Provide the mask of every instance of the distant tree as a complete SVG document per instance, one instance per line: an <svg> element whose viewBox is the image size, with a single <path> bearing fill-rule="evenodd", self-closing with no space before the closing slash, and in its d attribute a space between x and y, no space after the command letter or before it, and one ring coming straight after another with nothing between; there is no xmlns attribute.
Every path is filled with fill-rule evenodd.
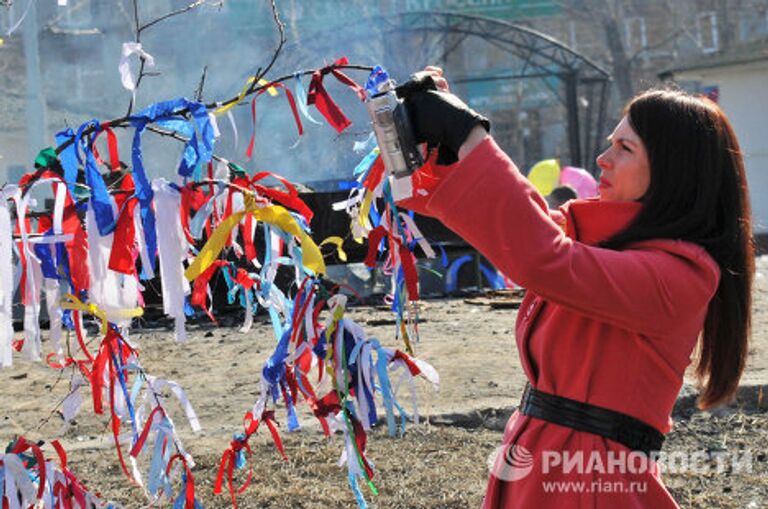
<svg viewBox="0 0 768 509"><path fill-rule="evenodd" d="M684 1L656 0L640 2L636 0L563 0L558 3L568 15L582 23L593 26L602 36L607 52L608 62L615 82L619 100L623 103L635 94L637 79L640 74L642 59L647 57L651 51L664 47L673 47L677 39L690 30L690 16L685 15L685 9L697 0ZM665 14L664 20L667 25L666 35L660 39L654 40L646 39L641 47L629 47L626 34L626 20L651 6Z"/></svg>

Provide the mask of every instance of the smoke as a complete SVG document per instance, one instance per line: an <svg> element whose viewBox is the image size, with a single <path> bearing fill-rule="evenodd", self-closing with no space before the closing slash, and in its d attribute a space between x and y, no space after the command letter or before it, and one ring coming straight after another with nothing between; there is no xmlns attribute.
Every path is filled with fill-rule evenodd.
<svg viewBox="0 0 768 509"><path fill-rule="evenodd" d="M96 118L104 120L125 115L132 94L122 87L117 67L123 42L135 40L132 0L69 0L63 8L52 2L38 2L39 77L29 71L21 35L24 25L0 47L0 116L0 183L13 180L8 169L32 166L24 146L42 138L51 146L56 132ZM438 28L417 23L402 31L402 18L392 14L414 8L417 3L394 0L374 3L358 0L326 0L314 2L287 0L277 2L288 40L267 79L320 67L346 55L352 64L384 66L398 82L429 64L444 65L454 77L479 75L515 65L476 35L452 34ZM193 98L206 68L202 100L208 103L237 96L248 78L270 62L279 40L269 1L238 0L210 1L198 8L167 19L141 33L142 49L154 57L156 64L137 90L135 112L155 102L183 96ZM352 151L353 142L366 139L371 129L366 111L354 92L327 75L325 87L352 122L352 126L339 136L312 106L309 112L323 125L317 125L302 117L305 134L299 139L291 110L282 92L278 98L264 94L256 99L255 128L249 100L233 109L234 129L227 115L218 118L221 135L216 144L216 153L253 171L270 171L317 189L330 190L336 185L334 181L348 179L360 156ZM148 176L174 178L182 148L180 142L148 133L143 137ZM489 87L475 104L493 119L501 135L509 109L521 106L500 88ZM190 0L138 0L140 25L188 5ZM47 124L34 131L24 113L36 99L27 94L29 79L40 79ZM117 130L122 160L130 162L131 129ZM16 1L13 10L0 7L0 31L17 20L21 6ZM456 90L470 101L478 87L456 83ZM351 69L345 72L357 82L364 83L368 72ZM246 160L245 151L255 131L253 159ZM284 84L293 92L297 82L292 78ZM310 76L301 77L305 91L310 82ZM544 92L541 100L553 102Z"/></svg>

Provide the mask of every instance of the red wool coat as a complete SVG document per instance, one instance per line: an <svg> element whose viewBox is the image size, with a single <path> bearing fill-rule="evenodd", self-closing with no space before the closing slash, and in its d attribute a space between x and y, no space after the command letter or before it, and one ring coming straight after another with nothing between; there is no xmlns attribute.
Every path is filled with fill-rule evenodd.
<svg viewBox="0 0 768 509"><path fill-rule="evenodd" d="M400 205L437 218L481 252L505 274L528 290L517 317L516 342L522 365L531 384L539 390L615 410L644 421L665 434L672 428L671 413L704 320L707 306L719 283L719 268L700 246L673 240L641 241L620 252L597 247L597 243L626 226L640 208L636 203L588 201L575 201L551 215L543 198L490 137L453 167L430 167L413 176L417 194ZM507 424L499 457L490 477L483 508L678 508L664 486L654 462L640 461L645 457L605 438L515 413ZM512 463L517 469L504 468L505 455Z"/></svg>

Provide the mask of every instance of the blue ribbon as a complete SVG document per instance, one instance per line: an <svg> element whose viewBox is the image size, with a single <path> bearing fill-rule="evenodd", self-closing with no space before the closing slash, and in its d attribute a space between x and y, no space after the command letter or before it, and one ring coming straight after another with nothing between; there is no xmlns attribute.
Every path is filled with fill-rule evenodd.
<svg viewBox="0 0 768 509"><path fill-rule="evenodd" d="M288 350L290 335L290 328L286 328L273 353L265 363L262 372L263 379L271 386L276 386L285 379L285 361L288 355Z"/></svg>
<svg viewBox="0 0 768 509"><path fill-rule="evenodd" d="M184 153L179 168L179 175L189 176L197 163L204 163L210 160L213 152L213 130L204 105L182 98L172 100L155 103L131 118L131 124L135 129L132 148L132 159L134 182L136 187L135 196L139 199L143 230L151 268L156 265L157 245L155 226L155 216L151 206L154 194L144 169L141 142L141 137L148 124L154 122L167 128L177 127L187 133L195 130L185 121L181 122L179 112L186 109L191 113L203 144L198 143L198 139L194 132L185 146ZM141 279L148 279L152 271L142 266ZM188 127L181 127L184 123Z"/></svg>
<svg viewBox="0 0 768 509"><path fill-rule="evenodd" d="M309 121L317 125L322 125L322 122L318 121L312 117L307 106L307 94L305 90L301 81L300 75L297 73L295 76L295 84L294 84L296 99L297 104L302 115Z"/></svg>
<svg viewBox="0 0 768 509"><path fill-rule="evenodd" d="M83 166L83 161L79 151L82 150L85 156L85 175L86 183L90 188L90 205L93 209L99 232L103 236L112 233L116 225L111 202L107 187L97 166L96 161L91 149L96 135L101 129L99 121L94 119L84 123L78 128L75 138L75 154L79 164ZM92 133L84 138L84 131L93 125L94 129Z"/></svg>
<svg viewBox="0 0 768 509"><path fill-rule="evenodd" d="M348 480L351 488L355 496L359 509L366 509L367 505L363 495L358 484L356 475L352 473L348 473ZM356 458L347 458L348 462L352 461L356 461Z"/></svg>
<svg viewBox="0 0 768 509"><path fill-rule="evenodd" d="M182 474L182 487L178 495L174 504L173 509L184 509L185 507L186 496L187 482L186 474ZM194 504L194 509L204 509L201 503L195 497Z"/></svg>
<svg viewBox="0 0 768 509"><path fill-rule="evenodd" d="M126 380L122 372L124 367L115 353L110 347L110 353L124 397L131 420L131 424L133 435L132 444L135 444L138 439L138 432L135 414L132 402L126 384ZM120 339L118 336L117 343L117 348L120 349Z"/></svg>
<svg viewBox="0 0 768 509"><path fill-rule="evenodd" d="M387 71L379 65L376 65L371 71L364 87L369 97L379 93L379 86L389 80L389 76Z"/></svg>
<svg viewBox="0 0 768 509"><path fill-rule="evenodd" d="M34 250L41 263L41 268L43 276L48 279L58 280L59 278L57 273L56 264L53 258L50 245L46 243L39 243L34 246ZM53 233L53 229L47 231L44 235L50 237Z"/></svg>
<svg viewBox="0 0 768 509"><path fill-rule="evenodd" d="M358 178L358 182L363 182L368 174L372 166L379 155L376 150L375 146L358 164L353 171L353 175Z"/></svg>
<svg viewBox="0 0 768 509"><path fill-rule="evenodd" d="M160 422L152 454L148 476L148 484L147 488L150 494L157 496L158 491L162 488L167 494L171 494L171 487L165 471L168 462L170 458L171 447L164 447L166 437L171 438L172 433L170 423L165 415Z"/></svg>
<svg viewBox="0 0 768 509"><path fill-rule="evenodd" d="M388 373L388 364L389 360L380 343L377 339L371 337L370 341L377 353L377 359L376 366L382 398L387 420L388 433L390 437L394 437L396 433L395 419L393 410L394 400L391 387L391 384Z"/></svg>
<svg viewBox="0 0 768 509"><path fill-rule="evenodd" d="M67 185L73 200L76 201L75 185L77 181L78 167L79 167L78 160L76 153L76 144L73 143L59 153L59 157L63 170L63 177ZM75 133L70 127L65 130L58 132L55 137L56 142L58 146L75 139Z"/></svg>

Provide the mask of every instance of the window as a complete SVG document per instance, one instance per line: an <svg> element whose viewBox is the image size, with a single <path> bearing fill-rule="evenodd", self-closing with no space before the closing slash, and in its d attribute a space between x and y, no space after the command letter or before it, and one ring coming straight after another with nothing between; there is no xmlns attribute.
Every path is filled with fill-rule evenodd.
<svg viewBox="0 0 768 509"><path fill-rule="evenodd" d="M625 20L624 24L626 49L631 52L639 52L647 46L647 41L645 21L643 17L630 17Z"/></svg>
<svg viewBox="0 0 768 509"><path fill-rule="evenodd" d="M719 48L717 20L716 13L712 11L698 13L696 20L697 37L698 43L703 52L707 53L716 52Z"/></svg>
<svg viewBox="0 0 768 509"><path fill-rule="evenodd" d="M768 9L754 11L750 10L741 12L739 16L739 34L741 42L747 42L762 38L768 35Z"/></svg>

